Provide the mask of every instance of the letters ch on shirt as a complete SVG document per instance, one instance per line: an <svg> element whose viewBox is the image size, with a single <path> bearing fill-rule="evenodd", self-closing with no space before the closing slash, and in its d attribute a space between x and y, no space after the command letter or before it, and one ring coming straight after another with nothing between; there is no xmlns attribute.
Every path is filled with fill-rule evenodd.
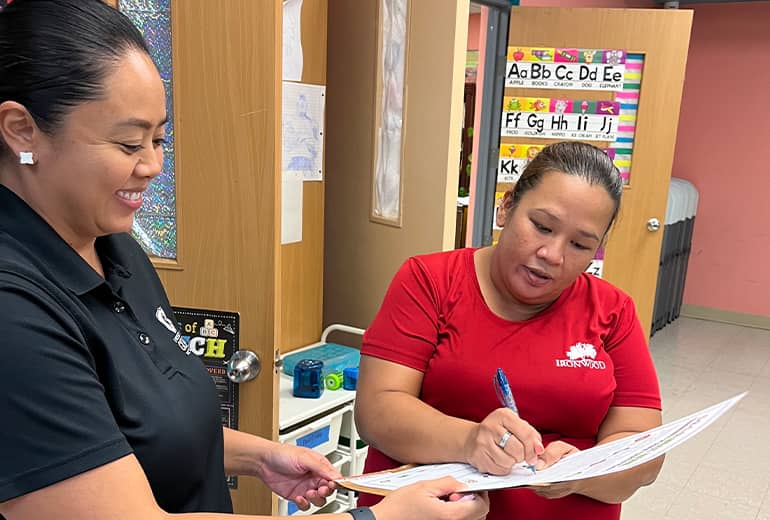
<svg viewBox="0 0 770 520"><path fill-rule="evenodd" d="M579 342L569 347L566 353L567 359L555 359L556 367L565 368L585 368L601 370L607 369L604 361L595 359L597 352L595 346L589 343Z"/></svg>

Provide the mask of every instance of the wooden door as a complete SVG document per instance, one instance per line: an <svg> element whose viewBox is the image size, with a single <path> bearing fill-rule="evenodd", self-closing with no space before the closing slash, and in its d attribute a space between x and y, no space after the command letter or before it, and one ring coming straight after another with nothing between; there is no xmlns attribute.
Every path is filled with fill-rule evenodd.
<svg viewBox="0 0 770 520"><path fill-rule="evenodd" d="M682 10L600 9L514 7L511 12L509 46L591 49L618 49L644 56L631 163L630 180L624 190L621 213L611 233L605 252L603 277L629 293L636 303L643 329L649 333L652 315L669 182L671 172L692 17L691 11ZM506 88L505 96L593 99L608 99L608 92L565 90ZM655 217L662 223L658 232L647 231L647 221ZM543 144L553 141L546 139L529 139L532 144ZM510 138L501 138L503 143Z"/></svg>
<svg viewBox="0 0 770 520"><path fill-rule="evenodd" d="M277 380L274 376L273 362L280 339L280 183L280 54L281 21L280 2L183 0L172 2L172 28L178 261L155 263L173 306L179 306L240 312L240 348L255 351L262 360L262 372L256 379L240 385L239 430L275 439L277 418ZM244 513L270 513L272 505L271 493L255 479L241 477L233 494L235 510Z"/></svg>
<svg viewBox="0 0 770 520"><path fill-rule="evenodd" d="M240 312L240 349L257 352L263 365L258 379L239 385L239 430L277 440L278 382L274 361L278 355L319 340L321 332L323 265L323 212L324 182L304 183L303 241L287 245L280 245L280 184L282 3L278 1L230 0L221 3L208 0L176 0L171 2L176 199L178 248L176 260L153 260L173 306ZM326 23L328 0L304 0L301 16L304 62L302 82L323 85L326 80ZM276 510L276 502L269 490L255 479L241 478L232 494L236 514L269 514ZM114 7L124 7L118 0L104 0Z"/></svg>

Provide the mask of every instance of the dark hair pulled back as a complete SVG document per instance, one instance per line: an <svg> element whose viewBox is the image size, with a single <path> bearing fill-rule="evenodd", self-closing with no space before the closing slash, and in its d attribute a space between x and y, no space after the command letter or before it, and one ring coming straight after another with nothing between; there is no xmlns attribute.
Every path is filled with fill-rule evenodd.
<svg viewBox="0 0 770 520"><path fill-rule="evenodd" d="M600 185L605 189L613 201L615 206L608 228L611 227L619 211L622 194L623 182L619 172L608 155L600 149L587 143L572 141L566 141L549 145L543 148L526 167L507 201L506 206L510 209L515 208L527 192L539 185L546 173L551 172L557 172L582 178L591 185Z"/></svg>
<svg viewBox="0 0 770 520"><path fill-rule="evenodd" d="M16 0L0 11L0 103L11 100L21 104L27 109L41 130L50 135L56 131L69 111L75 106L104 97L104 81L130 49L150 54L141 34L131 21L120 12L98 0ZM6 144L0 138L0 156Z"/></svg>

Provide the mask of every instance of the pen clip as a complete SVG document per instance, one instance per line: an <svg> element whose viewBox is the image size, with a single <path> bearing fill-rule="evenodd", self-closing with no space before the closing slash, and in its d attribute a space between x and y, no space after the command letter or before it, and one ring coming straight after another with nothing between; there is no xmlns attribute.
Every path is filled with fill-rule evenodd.
<svg viewBox="0 0 770 520"><path fill-rule="evenodd" d="M494 377L493 378L495 390L499 401L502 405L512 410L516 411L516 406L512 396L512 393L506 376L502 369L498 368Z"/></svg>

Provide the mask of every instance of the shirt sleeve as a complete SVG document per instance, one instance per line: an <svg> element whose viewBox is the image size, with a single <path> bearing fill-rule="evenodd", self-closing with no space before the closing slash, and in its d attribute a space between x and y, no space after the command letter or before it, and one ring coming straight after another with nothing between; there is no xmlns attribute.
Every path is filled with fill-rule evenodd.
<svg viewBox="0 0 770 520"><path fill-rule="evenodd" d="M612 406L640 407L661 409L661 400L658 379L645 334L642 329L632 299L627 297L620 311L616 326L606 343L606 349L613 361L615 368L616 388Z"/></svg>
<svg viewBox="0 0 770 520"><path fill-rule="evenodd" d="M362 354L390 361L425 372L429 361L434 354L438 340L440 309L440 301L436 285L425 265L416 258L410 258L400 268L391 282L378 313L364 335L362 345Z"/></svg>
<svg viewBox="0 0 770 520"><path fill-rule="evenodd" d="M116 424L96 371L99 361L91 353L80 329L65 308L32 282L7 273L0 273L0 307L3 311L2 341L0 345L0 491L0 502L43 488L117 459L133 452Z"/></svg>

